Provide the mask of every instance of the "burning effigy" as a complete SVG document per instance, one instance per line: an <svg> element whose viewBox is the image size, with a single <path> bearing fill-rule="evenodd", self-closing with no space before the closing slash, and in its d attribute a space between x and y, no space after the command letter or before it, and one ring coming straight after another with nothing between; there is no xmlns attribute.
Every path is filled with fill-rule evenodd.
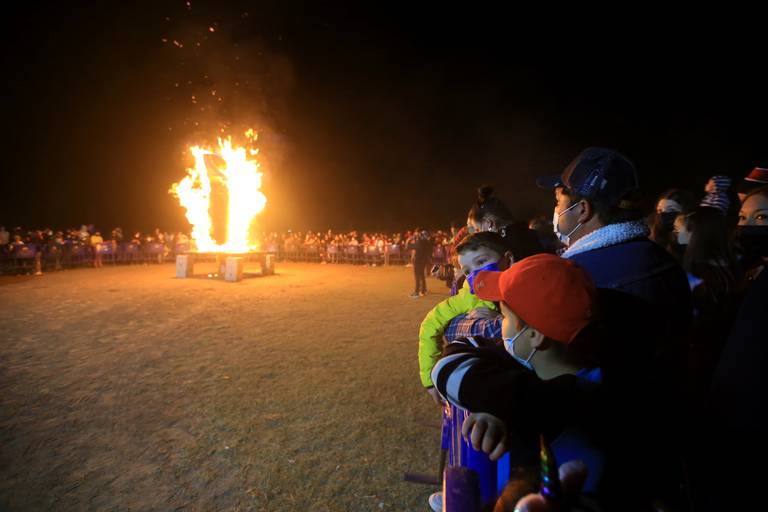
<svg viewBox="0 0 768 512"><path fill-rule="evenodd" d="M262 252L254 232L254 221L264 209L268 200L261 190L262 174L259 170L258 149L254 147L258 135L250 128L244 134L247 142L241 146L234 143L231 135L225 138L219 137L216 147L191 146L189 150L194 159L194 165L187 169L187 175L180 181L173 184L169 192L178 198L180 204L186 211L186 217L191 226L190 248L188 252L177 257L177 277L190 277L193 273L195 255L216 255L220 275L229 281L239 281L243 275L243 264L246 257L254 257L262 263L262 274L270 274L274 271L272 254Z"/></svg>

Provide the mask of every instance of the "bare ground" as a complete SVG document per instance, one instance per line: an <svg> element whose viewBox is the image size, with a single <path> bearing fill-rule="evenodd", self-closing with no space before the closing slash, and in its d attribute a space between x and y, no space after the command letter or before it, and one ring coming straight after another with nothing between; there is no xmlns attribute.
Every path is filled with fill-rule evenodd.
<svg viewBox="0 0 768 512"><path fill-rule="evenodd" d="M204 278L175 279L172 264L72 270L35 277L0 277L0 510L186 510L333 511L426 510L426 498L434 489L402 481L404 471L436 473L439 444L439 411L419 386L416 357L418 324L430 307L447 295L442 284L430 279L433 294L415 301L407 297L413 285L411 268L280 263L277 275L231 283Z"/></svg>

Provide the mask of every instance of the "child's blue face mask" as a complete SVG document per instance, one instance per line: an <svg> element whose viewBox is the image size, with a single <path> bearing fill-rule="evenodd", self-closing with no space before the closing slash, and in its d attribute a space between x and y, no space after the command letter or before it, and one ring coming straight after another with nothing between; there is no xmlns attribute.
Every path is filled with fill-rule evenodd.
<svg viewBox="0 0 768 512"><path fill-rule="evenodd" d="M474 283L478 273L482 271L496 271L496 272L500 271L497 262L495 262L486 265L471 272L467 277L467 281L469 285L471 293L475 294L474 287Z"/></svg>

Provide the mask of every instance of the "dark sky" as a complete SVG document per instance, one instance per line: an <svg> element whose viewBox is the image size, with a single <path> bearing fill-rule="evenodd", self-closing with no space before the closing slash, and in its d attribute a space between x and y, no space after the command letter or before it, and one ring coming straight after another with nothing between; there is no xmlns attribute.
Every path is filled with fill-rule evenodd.
<svg viewBox="0 0 768 512"><path fill-rule="evenodd" d="M3 179L0 224L63 227L92 222L104 230L118 224L127 229L186 229L182 210L166 190L184 175L187 144L212 140L220 127L239 133L246 125L259 129L268 206L260 221L268 229L398 229L463 222L479 185L489 182L521 218L552 211L551 194L535 189L534 176L559 172L584 146L599 145L617 148L636 162L649 197L672 185L701 190L707 176L720 172L740 177L756 165L768 165L768 102L764 37L743 19L732 19L719 12L716 25L690 19L644 20L631 14L558 25L547 18L438 4L423 11L382 2L364 12L342 7L310 7L284 2L173 2L38 3L6 19L3 46Z"/></svg>

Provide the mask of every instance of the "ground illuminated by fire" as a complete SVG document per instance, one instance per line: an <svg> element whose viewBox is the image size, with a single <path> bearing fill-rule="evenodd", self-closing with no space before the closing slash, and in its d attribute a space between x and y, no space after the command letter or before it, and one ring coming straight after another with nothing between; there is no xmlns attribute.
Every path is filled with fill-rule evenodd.
<svg viewBox="0 0 768 512"><path fill-rule="evenodd" d="M418 324L426 312L447 294L434 279L428 283L437 292L415 302L407 297L412 285L411 269L286 263L277 265L278 275L232 283L205 279L174 279L173 264L62 271L38 277L2 277L0 283L0 325L4 326L0 354L0 482L0 507L4 510L334 510L423 510L432 488L402 482L403 471L436 472L439 444L439 411L419 386L416 357Z"/></svg>

